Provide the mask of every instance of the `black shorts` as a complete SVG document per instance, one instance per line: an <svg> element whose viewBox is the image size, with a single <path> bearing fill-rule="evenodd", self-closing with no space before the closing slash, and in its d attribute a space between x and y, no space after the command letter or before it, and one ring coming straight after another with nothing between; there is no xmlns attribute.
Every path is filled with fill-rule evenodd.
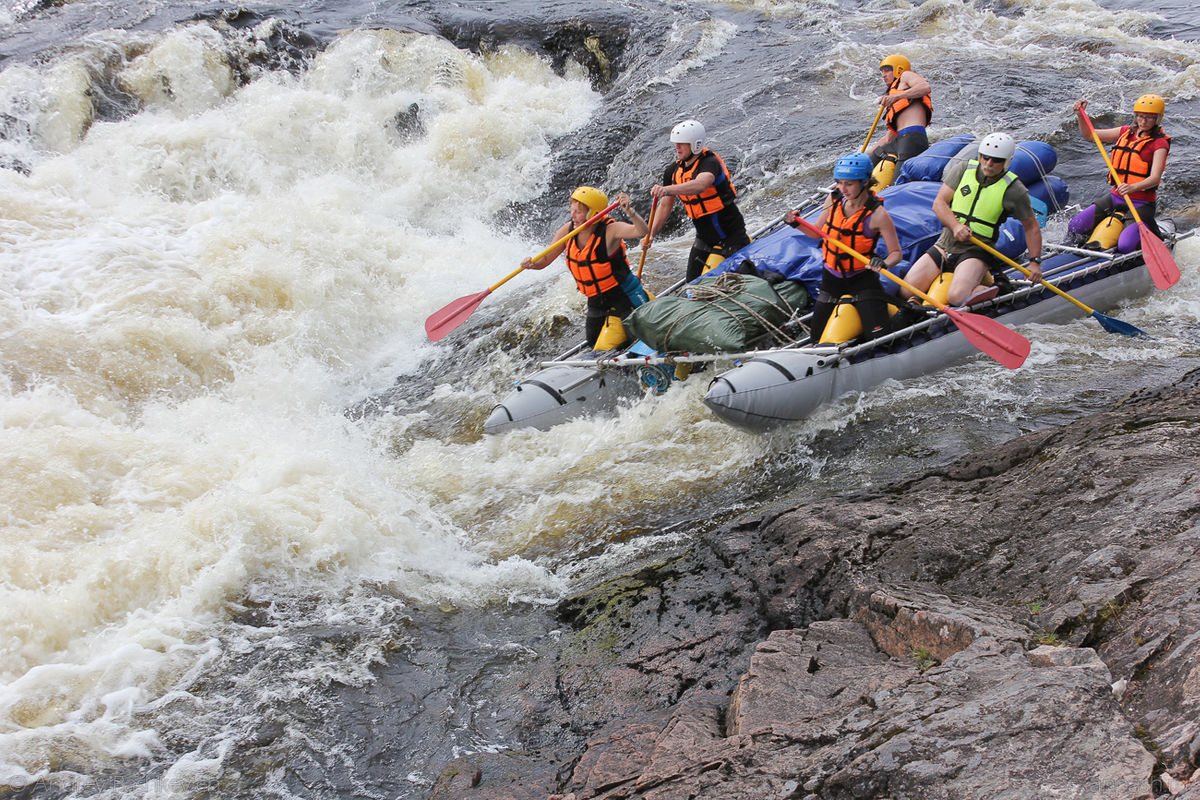
<svg viewBox="0 0 1200 800"><path fill-rule="evenodd" d="M891 141L874 149L870 154L872 161L876 164L888 155L893 156L898 166L906 160L923 152L929 147L927 132L923 129L918 131L911 131L901 134Z"/></svg>
<svg viewBox="0 0 1200 800"><path fill-rule="evenodd" d="M984 262L989 272L996 273L1003 273L1006 265L991 253L978 247L972 247L963 252L955 254L949 254L934 246L928 252L942 273L952 273L960 262L966 259L976 258Z"/></svg>

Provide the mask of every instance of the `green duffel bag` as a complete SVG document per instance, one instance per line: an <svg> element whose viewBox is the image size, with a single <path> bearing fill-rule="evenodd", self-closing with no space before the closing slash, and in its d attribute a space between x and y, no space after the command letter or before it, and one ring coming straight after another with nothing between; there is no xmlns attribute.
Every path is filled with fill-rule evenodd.
<svg viewBox="0 0 1200 800"><path fill-rule="evenodd" d="M626 333L661 352L718 353L746 350L773 334L778 334L780 326L809 305L810 300L806 289L798 282L785 280L772 284L760 277L735 273L724 273L714 277L702 277L698 282L686 286L679 295L660 297L639 306L623 320Z"/></svg>

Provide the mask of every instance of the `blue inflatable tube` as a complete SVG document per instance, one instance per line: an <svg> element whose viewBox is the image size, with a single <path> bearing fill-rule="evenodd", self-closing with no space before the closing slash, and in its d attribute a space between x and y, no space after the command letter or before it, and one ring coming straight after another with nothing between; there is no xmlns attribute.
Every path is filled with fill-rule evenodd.
<svg viewBox="0 0 1200 800"><path fill-rule="evenodd" d="M940 181L947 163L968 145L974 142L976 137L972 134L962 133L936 142L919 155L907 159L900 167L900 172L893 184L895 187L913 181Z"/></svg>
<svg viewBox="0 0 1200 800"><path fill-rule="evenodd" d="M1015 173L1028 188L1035 183L1042 180L1052 173L1057 164L1057 154L1053 147L1047 143L1034 140L1018 142L1012 161L1009 166L1009 170Z"/></svg>

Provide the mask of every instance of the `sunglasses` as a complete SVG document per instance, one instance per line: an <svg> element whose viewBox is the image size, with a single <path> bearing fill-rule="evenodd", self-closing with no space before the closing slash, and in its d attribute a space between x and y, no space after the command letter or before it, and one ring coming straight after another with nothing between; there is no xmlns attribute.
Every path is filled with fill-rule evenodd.
<svg viewBox="0 0 1200 800"><path fill-rule="evenodd" d="M979 158L981 162L1001 163L1005 162L1003 158L996 157L985 155L980 155Z"/></svg>

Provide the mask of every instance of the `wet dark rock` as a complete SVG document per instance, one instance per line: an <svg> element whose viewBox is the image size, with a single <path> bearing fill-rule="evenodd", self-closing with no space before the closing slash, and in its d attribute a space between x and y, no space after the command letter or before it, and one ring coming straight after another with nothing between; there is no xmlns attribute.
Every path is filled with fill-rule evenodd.
<svg viewBox="0 0 1200 800"><path fill-rule="evenodd" d="M1114 408L1057 429L1036 432L878 492L831 499L739 524L671 556L562 602L559 646L527 667L496 703L517 719L523 750L465 756L448 765L431 797L682 800L686 798L925 799L1200 797L1193 780L1200 757L1200 496L1200 376L1190 374L1170 388L1133 395Z"/></svg>
<svg viewBox="0 0 1200 800"><path fill-rule="evenodd" d="M297 25L273 16L266 16L241 8L220 10L196 15L194 19L207 21L217 29L231 33L233 42L226 56L238 77L239 83L245 85L253 79L256 71L269 71L284 70L297 74L305 67L312 57L323 49L326 43Z"/></svg>
<svg viewBox="0 0 1200 800"><path fill-rule="evenodd" d="M517 44L546 56L556 71L563 73L568 63L575 63L586 69L594 87L599 91L609 90L620 73L620 66L635 30L642 37L655 30L657 36L664 28L661 18L654 7L639 8L634 5L598 4L583 13L576 4L548 2L540 5L536 13L518 9L505 9L503 5L463 4L436 9L439 18L438 33L459 47L477 52L493 49L501 45Z"/></svg>
<svg viewBox="0 0 1200 800"><path fill-rule="evenodd" d="M397 111L393 116L391 122L392 128L401 142L407 142L419 137L424 134L425 130L424 124L421 118L419 105L414 102L404 109Z"/></svg>

